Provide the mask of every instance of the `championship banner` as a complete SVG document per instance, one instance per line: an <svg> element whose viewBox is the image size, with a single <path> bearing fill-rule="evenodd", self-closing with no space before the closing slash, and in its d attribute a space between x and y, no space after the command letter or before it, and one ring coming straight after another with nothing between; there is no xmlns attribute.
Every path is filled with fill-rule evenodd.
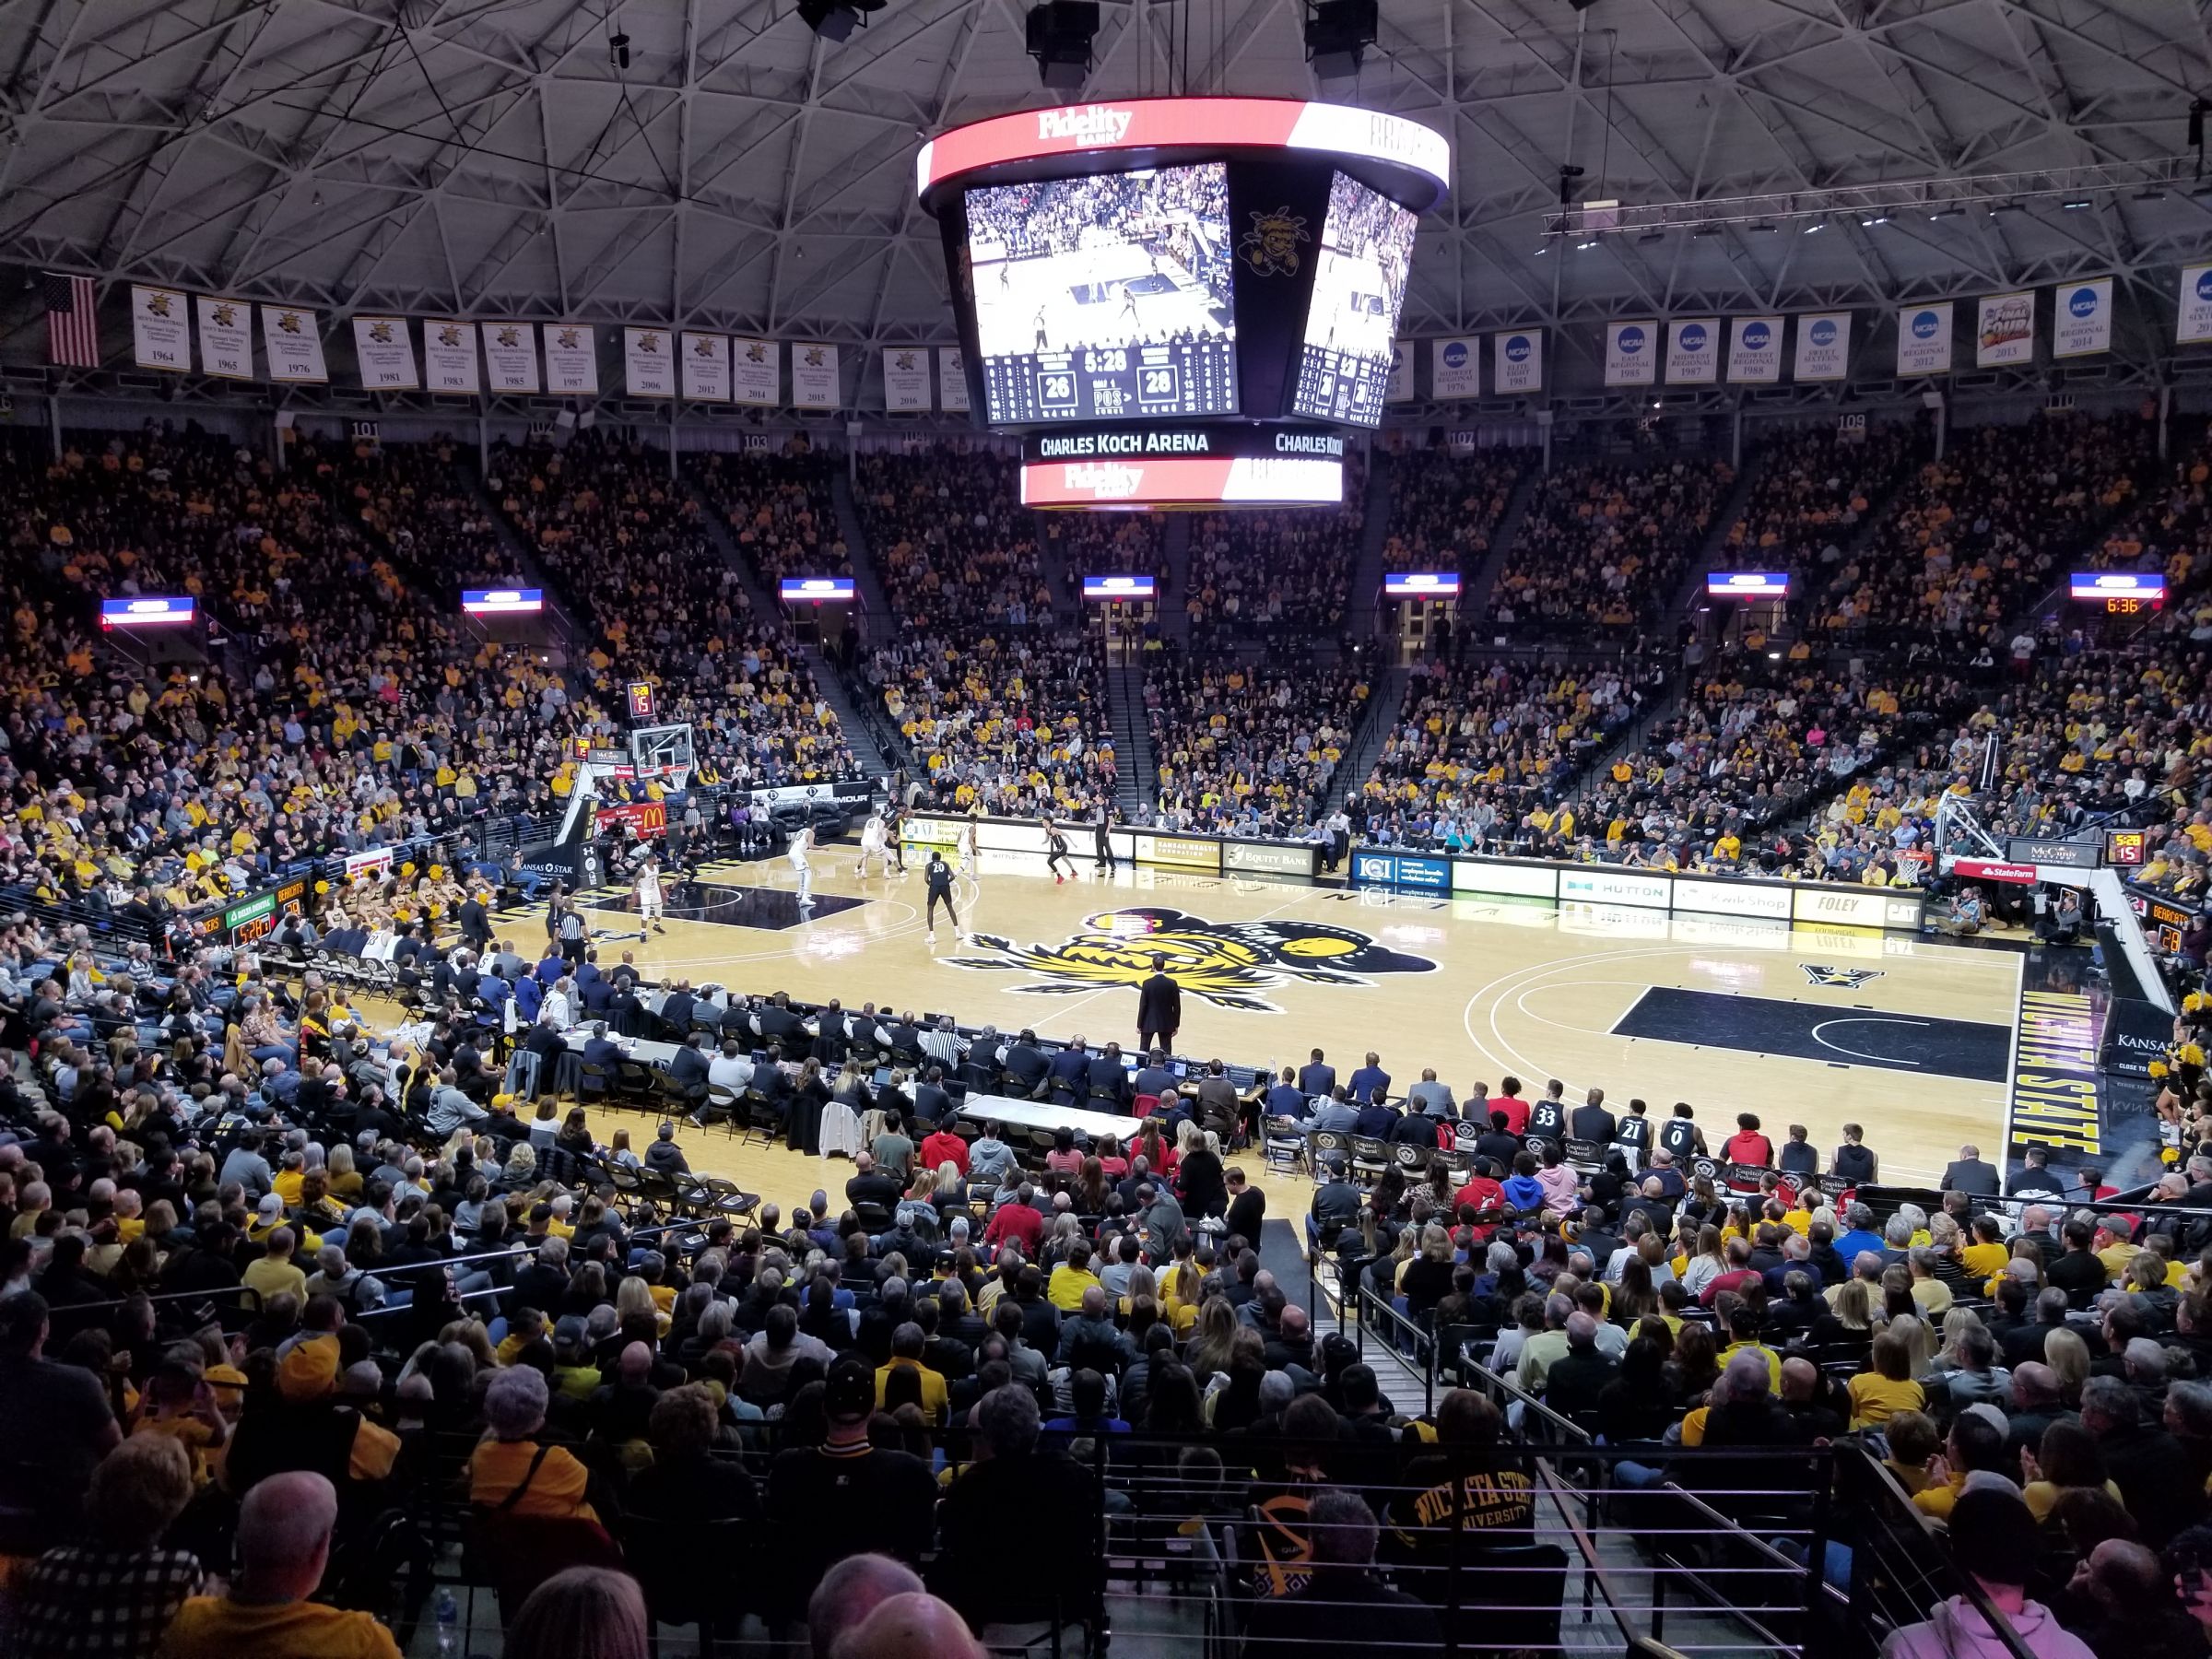
<svg viewBox="0 0 2212 1659"><path fill-rule="evenodd" d="M716 334L687 331L680 335L682 394L687 400L705 402L729 402L731 397L730 342L727 336Z"/></svg>
<svg viewBox="0 0 2212 1659"><path fill-rule="evenodd" d="M493 393L536 394L540 388L535 324L524 323L488 323L480 326L488 388Z"/></svg>
<svg viewBox="0 0 2212 1659"><path fill-rule="evenodd" d="M1719 372L1719 325L1716 318L1677 319L1668 324L1665 378L1669 384L1712 384L1717 381Z"/></svg>
<svg viewBox="0 0 2212 1659"><path fill-rule="evenodd" d="M414 390L419 387L408 323L405 318L382 316L358 316L352 320L358 367L364 390Z"/></svg>
<svg viewBox="0 0 2212 1659"><path fill-rule="evenodd" d="M887 412L927 412L931 406L928 353L922 347L888 348L884 354L884 383Z"/></svg>
<svg viewBox="0 0 2212 1659"><path fill-rule="evenodd" d="M1505 331L1492 336L1494 388L1500 394L1540 393L1543 387L1543 335L1539 329Z"/></svg>
<svg viewBox="0 0 2212 1659"><path fill-rule="evenodd" d="M1731 318L1726 378L1732 383L1778 383L1781 376L1783 320L1779 315Z"/></svg>
<svg viewBox="0 0 2212 1659"><path fill-rule="evenodd" d="M481 394L475 323L433 319L424 322L424 369L427 389L434 393L476 396Z"/></svg>
<svg viewBox="0 0 2212 1659"><path fill-rule="evenodd" d="M559 324L544 325L542 330L546 370L546 391L554 395L596 396L599 391L594 335L588 324Z"/></svg>
<svg viewBox="0 0 2212 1659"><path fill-rule="evenodd" d="M2111 347L2113 281L2110 276L2061 285L2053 290L2053 340L2052 352L2054 359L2107 353Z"/></svg>
<svg viewBox="0 0 2212 1659"><path fill-rule="evenodd" d="M971 406L962 349L956 347L940 347L936 351L940 407L947 412L969 412Z"/></svg>
<svg viewBox="0 0 2212 1659"><path fill-rule="evenodd" d="M627 395L653 398L672 398L676 394L675 353L670 332L660 329L628 327L624 329L625 391Z"/></svg>
<svg viewBox="0 0 2212 1659"><path fill-rule="evenodd" d="M1978 368L2032 362L2034 354L2033 333L2035 297L2031 291L1983 296L1978 301L1975 361Z"/></svg>
<svg viewBox="0 0 2212 1659"><path fill-rule="evenodd" d="M2177 343L2192 343L2212 340L2212 265L2198 264L2183 266L2180 274L2176 336Z"/></svg>
<svg viewBox="0 0 2212 1659"><path fill-rule="evenodd" d="M189 310L187 295L178 290L134 285L131 293L135 363L137 367L169 372L189 373L191 367Z"/></svg>
<svg viewBox="0 0 2212 1659"><path fill-rule="evenodd" d="M1896 375L1900 378L1948 374L1951 368L1954 304L1948 301L1902 307L1897 312L1897 341Z"/></svg>
<svg viewBox="0 0 2212 1659"><path fill-rule="evenodd" d="M651 802L620 804L610 806L595 808L594 816L594 833L603 833L618 825L628 825L633 833L641 838L663 832L666 827L666 807L665 802Z"/></svg>
<svg viewBox="0 0 2212 1659"><path fill-rule="evenodd" d="M1479 364L1477 342L1467 338L1440 339L1431 343L1431 396L1440 399L1471 398L1479 395Z"/></svg>
<svg viewBox="0 0 2212 1659"><path fill-rule="evenodd" d="M1797 317L1794 379L1799 382L1841 381L1846 378L1849 363L1852 314L1848 312L1802 313Z"/></svg>
<svg viewBox="0 0 2212 1659"><path fill-rule="evenodd" d="M738 404L758 406L774 406L781 403L781 369L780 347L774 341L742 336L732 339L733 358L731 398Z"/></svg>
<svg viewBox="0 0 2212 1659"><path fill-rule="evenodd" d="M265 305L259 307L270 381L290 383L327 383L328 374L315 312L300 308Z"/></svg>
<svg viewBox="0 0 2212 1659"><path fill-rule="evenodd" d="M1654 343L1658 325L1650 321L1609 323L1605 325L1604 363L1604 383L1608 387L1649 386L1655 382L1658 353Z"/></svg>
<svg viewBox="0 0 2212 1659"><path fill-rule="evenodd" d="M1404 341L1394 342L1392 369L1384 398L1386 403L1413 401L1417 394L1415 381L1415 354L1412 347Z"/></svg>
<svg viewBox="0 0 2212 1659"><path fill-rule="evenodd" d="M195 301L199 337L199 351L203 372L214 377L245 380L254 379L252 336L252 308L247 302L210 296L198 296Z"/></svg>
<svg viewBox="0 0 2212 1659"><path fill-rule="evenodd" d="M792 405L800 409L834 410L841 406L841 389L837 347L826 344L794 344L792 347Z"/></svg>

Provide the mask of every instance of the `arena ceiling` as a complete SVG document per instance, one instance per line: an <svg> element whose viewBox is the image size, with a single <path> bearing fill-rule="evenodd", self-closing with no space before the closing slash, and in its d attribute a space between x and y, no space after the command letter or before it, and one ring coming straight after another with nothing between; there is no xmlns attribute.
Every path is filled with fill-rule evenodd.
<svg viewBox="0 0 2212 1659"><path fill-rule="evenodd" d="M16 0L0 17L0 259L330 308L676 322L842 340L944 340L950 329L935 229L912 201L917 135L972 118L1051 102L1024 52L1020 0L894 0L841 45L818 41L783 0ZM1454 198L1423 230L1405 333L1646 312L1762 309L1958 295L2112 271L2133 287L2140 350L2171 320L2172 266L2212 249L2212 198L2118 192L2070 211L2053 198L2019 212L1863 226L1846 215L1816 235L1741 229L1547 247L1540 230L1564 161L1584 168L1583 194L1637 203L2136 160L2181 153L2190 97L2212 88L2206 7L2175 0L1382 0L1381 34L1358 83L1325 91L1431 124L1453 143ZM1107 0L1088 97L1181 90L1322 95L1305 63L1298 0L1229 0L1183 6ZM629 36L629 68L609 62L613 32Z"/></svg>

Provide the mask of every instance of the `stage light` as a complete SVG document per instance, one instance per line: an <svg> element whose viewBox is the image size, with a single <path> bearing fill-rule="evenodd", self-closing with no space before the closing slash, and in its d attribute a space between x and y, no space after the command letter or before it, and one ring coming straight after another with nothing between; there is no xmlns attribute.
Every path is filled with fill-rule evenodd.
<svg viewBox="0 0 2212 1659"><path fill-rule="evenodd" d="M1050 88L1073 91L1082 88L1092 66L1092 43L1100 25L1100 8L1095 0L1048 0L1028 11L1025 28L1027 52L1036 62L1042 85Z"/></svg>
<svg viewBox="0 0 2212 1659"><path fill-rule="evenodd" d="M1303 29L1307 58L1317 77L1323 81L1350 79L1357 76L1366 49L1376 41L1379 20L1379 0L1319 0L1307 14Z"/></svg>

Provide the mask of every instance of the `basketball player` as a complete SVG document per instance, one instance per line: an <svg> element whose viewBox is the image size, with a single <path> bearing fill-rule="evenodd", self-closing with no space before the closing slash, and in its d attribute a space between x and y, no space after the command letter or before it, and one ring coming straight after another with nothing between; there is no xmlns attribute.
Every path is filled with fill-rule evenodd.
<svg viewBox="0 0 2212 1659"><path fill-rule="evenodd" d="M1120 315L1135 322L1138 320L1137 297L1134 282L1124 284L1124 298Z"/></svg>
<svg viewBox="0 0 2212 1659"><path fill-rule="evenodd" d="M655 861L649 855L641 865L635 881L635 895L641 925L651 927L654 932L665 933L665 929L662 922L664 896L659 868Z"/></svg>
<svg viewBox="0 0 2212 1659"><path fill-rule="evenodd" d="M886 834L892 871L903 876L906 872L903 861L903 827L904 806L895 796L887 807L888 817Z"/></svg>
<svg viewBox="0 0 2212 1659"><path fill-rule="evenodd" d="M935 939L935 918L937 906L942 902L950 920L957 938L959 924L953 900L953 870L945 861L941 850L933 848L924 873L927 890L925 919L928 941L934 945Z"/></svg>
<svg viewBox="0 0 2212 1659"><path fill-rule="evenodd" d="M1047 349L1049 345L1046 322L1046 309L1041 306L1035 315L1035 343L1034 349L1041 351Z"/></svg>
<svg viewBox="0 0 2212 1659"><path fill-rule="evenodd" d="M1048 850L1047 868L1054 873L1056 886L1076 874L1072 862L1068 857L1068 846L1065 836L1054 822L1049 818L1043 820ZM1065 876L1060 874L1058 866L1064 864L1067 866Z"/></svg>
<svg viewBox="0 0 2212 1659"><path fill-rule="evenodd" d="M890 858L886 841L886 829L882 816L872 812L864 826L861 837L861 847L855 873L864 878L871 858L879 862L887 878L890 871Z"/></svg>
<svg viewBox="0 0 2212 1659"><path fill-rule="evenodd" d="M961 830L959 848L963 873L980 883L980 813L978 809L971 808L967 821Z"/></svg>
<svg viewBox="0 0 2212 1659"><path fill-rule="evenodd" d="M798 878L798 906L804 910L813 909L812 886L812 873L809 855L813 846L813 827L808 822L792 835L787 847L787 857Z"/></svg>

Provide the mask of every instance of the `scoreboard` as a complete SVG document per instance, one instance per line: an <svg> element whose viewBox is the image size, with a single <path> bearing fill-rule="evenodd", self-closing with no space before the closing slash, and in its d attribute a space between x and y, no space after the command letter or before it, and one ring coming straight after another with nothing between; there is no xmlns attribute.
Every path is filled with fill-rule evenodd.
<svg viewBox="0 0 2212 1659"><path fill-rule="evenodd" d="M1379 424L1392 373L1392 362L1311 346L1302 355L1292 396L1292 413L1301 417L1371 427Z"/></svg>
<svg viewBox="0 0 2212 1659"><path fill-rule="evenodd" d="M1156 345L1049 350L983 359L986 406L993 420L1021 424L1148 416L1171 418L1235 414L1238 408L1232 343L1216 338Z"/></svg>

